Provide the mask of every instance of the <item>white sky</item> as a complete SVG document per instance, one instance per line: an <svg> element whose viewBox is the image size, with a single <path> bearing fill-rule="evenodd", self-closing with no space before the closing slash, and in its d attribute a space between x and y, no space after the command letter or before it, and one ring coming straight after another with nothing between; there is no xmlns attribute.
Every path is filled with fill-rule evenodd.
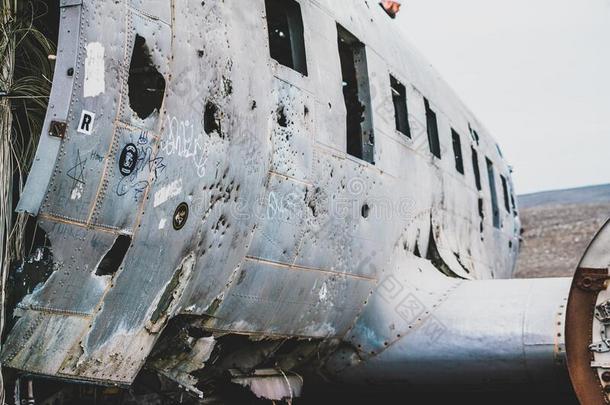
<svg viewBox="0 0 610 405"><path fill-rule="evenodd" d="M403 7L396 22L404 27L409 38L452 86L468 106L498 140L508 160L515 168L514 177L518 194L610 182L610 0L402 0Z"/></svg>

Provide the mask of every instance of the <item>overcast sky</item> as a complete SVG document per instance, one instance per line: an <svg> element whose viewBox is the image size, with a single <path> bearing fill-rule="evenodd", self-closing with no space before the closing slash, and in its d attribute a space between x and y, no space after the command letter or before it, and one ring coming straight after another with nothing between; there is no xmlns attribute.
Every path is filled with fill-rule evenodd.
<svg viewBox="0 0 610 405"><path fill-rule="evenodd" d="M397 22L404 27L410 39L446 79L475 114L495 136L515 170L514 177L518 194L610 182L610 0L403 0L403 6Z"/></svg>

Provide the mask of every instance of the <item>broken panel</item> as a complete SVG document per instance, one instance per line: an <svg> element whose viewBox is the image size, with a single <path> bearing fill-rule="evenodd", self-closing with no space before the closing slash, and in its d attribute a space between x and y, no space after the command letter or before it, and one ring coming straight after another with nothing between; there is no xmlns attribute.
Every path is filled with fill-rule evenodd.
<svg viewBox="0 0 610 405"><path fill-rule="evenodd" d="M101 276L113 276L119 269L131 244L131 237L126 235L119 235L111 249L106 254L99 264L96 270L96 275Z"/></svg>

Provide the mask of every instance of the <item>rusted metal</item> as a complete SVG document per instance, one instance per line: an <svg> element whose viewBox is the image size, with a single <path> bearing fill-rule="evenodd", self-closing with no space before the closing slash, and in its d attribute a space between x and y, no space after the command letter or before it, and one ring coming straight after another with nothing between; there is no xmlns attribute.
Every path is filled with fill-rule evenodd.
<svg viewBox="0 0 610 405"><path fill-rule="evenodd" d="M595 309L599 292L604 289L604 283L608 278L608 269L579 268L575 274L569 297L566 319L566 347L569 373L575 391L582 405L600 405L608 403L608 399L595 369L590 364L594 359L593 353L588 348L593 342L592 333Z"/></svg>
<svg viewBox="0 0 610 405"><path fill-rule="evenodd" d="M575 280L577 287L586 292L595 293L607 289L607 281L610 280L610 276L607 271L600 272L599 269L579 269L576 274Z"/></svg>
<svg viewBox="0 0 610 405"><path fill-rule="evenodd" d="M401 3L396 1L388 0L384 0L380 2L381 6L391 18L395 18L400 10L401 8Z"/></svg>
<svg viewBox="0 0 610 405"><path fill-rule="evenodd" d="M67 127L67 123L62 121L52 121L50 124L49 135L53 137L63 139L65 136Z"/></svg>

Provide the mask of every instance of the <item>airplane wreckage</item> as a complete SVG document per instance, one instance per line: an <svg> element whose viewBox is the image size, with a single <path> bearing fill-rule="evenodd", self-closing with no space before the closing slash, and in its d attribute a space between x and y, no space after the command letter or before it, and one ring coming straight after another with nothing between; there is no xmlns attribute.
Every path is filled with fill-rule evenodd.
<svg viewBox="0 0 610 405"><path fill-rule="evenodd" d="M59 42L53 84L42 137L18 210L35 216L46 237L26 264L28 288L12 312L15 322L2 347L1 364L26 376L111 387L130 387L141 373L151 373L201 404L220 380L248 388L259 398L290 402L310 386L323 385L432 390L436 387L555 387L571 383L583 405L608 403L610 388L610 290L610 225L599 232L572 279L511 280L520 244L521 227L509 166L491 136L390 21L397 10L395 2L310 0L201 1L189 0L61 0L55 6Z"/></svg>

